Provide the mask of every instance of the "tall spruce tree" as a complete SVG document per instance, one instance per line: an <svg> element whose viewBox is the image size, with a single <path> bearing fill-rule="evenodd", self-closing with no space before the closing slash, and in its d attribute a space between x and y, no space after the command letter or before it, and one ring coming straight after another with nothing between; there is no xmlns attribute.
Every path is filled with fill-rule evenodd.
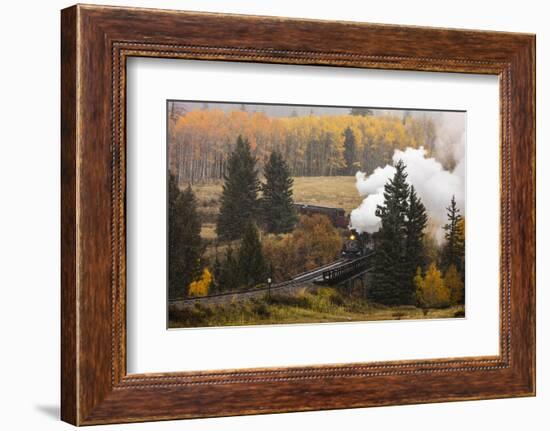
<svg viewBox="0 0 550 431"><path fill-rule="evenodd" d="M444 270L447 270L453 264L461 272L463 265L464 248L462 215L460 215L460 211L456 204L455 196L453 194L450 206L446 208L447 212L448 223L444 227L446 241L443 250L442 261Z"/></svg>
<svg viewBox="0 0 550 431"><path fill-rule="evenodd" d="M408 269L405 263L404 253L406 248L407 231L406 220L408 208L409 187L406 181L407 177L405 164L400 159L395 166L396 171L393 177L385 184L384 191L385 204L377 206L376 214L381 220L381 227L377 235L377 244L374 259L374 272L371 293L372 299L376 302L391 305L409 303L413 295L411 291L411 283L409 283Z"/></svg>
<svg viewBox="0 0 550 431"><path fill-rule="evenodd" d="M292 191L293 183L288 165L284 160L281 153L273 150L264 169L265 181L261 186L262 194L260 201L261 214L262 223L268 232L275 233L284 233L293 230L297 222L298 218L293 203Z"/></svg>
<svg viewBox="0 0 550 431"><path fill-rule="evenodd" d="M346 174L350 175L355 173L354 171L360 167L355 163L356 157L356 139L352 129L349 127L347 127L344 132L344 158L346 165L344 169Z"/></svg>
<svg viewBox="0 0 550 431"><path fill-rule="evenodd" d="M171 298L185 296L190 283L200 278L202 269L201 259L203 248L200 235L201 223L197 211L197 204L195 196L190 186L183 192L178 187L176 178L171 173L169 178L168 205L168 257L169 261L168 272L169 295Z"/></svg>
<svg viewBox="0 0 550 431"><path fill-rule="evenodd" d="M413 279L416 272L417 268L424 269L426 259L424 249L424 229L426 228L428 219L425 207L416 193L414 186L410 185L410 189L408 207L406 219L406 234L405 257L405 263L409 276L409 281L411 288L409 293L413 294L415 290ZM410 298L410 302L414 302L414 298Z"/></svg>
<svg viewBox="0 0 550 431"><path fill-rule="evenodd" d="M232 248L228 247L225 253L225 259L220 265L218 270L217 289L221 292L234 290L238 288L240 283L239 276L239 269L237 259Z"/></svg>
<svg viewBox="0 0 550 431"><path fill-rule="evenodd" d="M239 249L237 261L239 279L242 286L250 287L265 282L268 274L268 268L264 258L257 228L251 221L245 225L243 237Z"/></svg>
<svg viewBox="0 0 550 431"><path fill-rule="evenodd" d="M258 204L257 196L260 185L258 178L258 172L256 168L256 158L252 155L249 141L238 136L235 149L231 154L227 162L227 171L224 177L224 182L221 200L221 205L216 228L218 236L223 240L234 240L242 237L244 228L248 223L256 221Z"/></svg>

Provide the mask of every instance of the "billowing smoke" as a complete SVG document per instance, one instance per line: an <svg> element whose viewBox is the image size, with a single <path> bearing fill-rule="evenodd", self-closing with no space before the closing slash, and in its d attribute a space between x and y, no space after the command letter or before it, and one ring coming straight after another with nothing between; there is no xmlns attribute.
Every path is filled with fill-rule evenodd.
<svg viewBox="0 0 550 431"><path fill-rule="evenodd" d="M426 150L421 146L419 149L408 148L404 151L395 150L393 157L394 165L399 159L405 163L408 183L414 186L418 195L421 199L425 206L437 241L441 242L444 237L442 226L446 223L446 208L449 204L453 195L455 195L458 207L463 211L465 186L464 179L464 158L463 151L453 153L445 152L445 154L452 154L454 167L452 171L444 169L443 165L433 157L426 157ZM351 212L350 221L350 226L359 232L376 232L380 227L380 219L375 214L377 205L384 203L383 189L386 182L395 174L395 168L391 165L378 168L369 176L361 172L356 173L356 186L361 196L366 196L360 206ZM441 141L439 145L448 145L447 141ZM455 160L457 155L462 157ZM436 152L438 147L436 141Z"/></svg>
<svg viewBox="0 0 550 431"><path fill-rule="evenodd" d="M459 166L464 172L465 144L465 137L466 129L465 118L465 113L461 112L441 112L437 113L430 113L429 116L435 127L434 155L436 159L442 162L444 166L451 166L455 172Z"/></svg>

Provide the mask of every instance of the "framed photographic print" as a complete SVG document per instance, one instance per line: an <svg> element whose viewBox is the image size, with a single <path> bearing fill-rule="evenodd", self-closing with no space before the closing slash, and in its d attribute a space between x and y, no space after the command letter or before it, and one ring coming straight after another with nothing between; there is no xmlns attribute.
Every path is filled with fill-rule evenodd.
<svg viewBox="0 0 550 431"><path fill-rule="evenodd" d="M465 242L465 160L466 113L351 107L172 101L167 102L168 249L168 328L242 325L465 317Z"/></svg>
<svg viewBox="0 0 550 431"><path fill-rule="evenodd" d="M534 35L80 5L62 10L62 420L80 425L526 396L535 395L535 39Z"/></svg>

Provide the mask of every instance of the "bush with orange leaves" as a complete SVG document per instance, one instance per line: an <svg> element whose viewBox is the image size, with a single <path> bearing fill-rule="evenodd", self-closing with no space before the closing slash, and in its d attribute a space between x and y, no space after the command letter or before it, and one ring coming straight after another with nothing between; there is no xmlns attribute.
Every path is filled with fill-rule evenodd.
<svg viewBox="0 0 550 431"><path fill-rule="evenodd" d="M302 215L295 230L291 234L269 236L262 241L264 254L271 267L272 278L278 282L286 280L298 274L326 264L338 258L342 247L342 239L338 231L326 216L318 214L308 216Z"/></svg>

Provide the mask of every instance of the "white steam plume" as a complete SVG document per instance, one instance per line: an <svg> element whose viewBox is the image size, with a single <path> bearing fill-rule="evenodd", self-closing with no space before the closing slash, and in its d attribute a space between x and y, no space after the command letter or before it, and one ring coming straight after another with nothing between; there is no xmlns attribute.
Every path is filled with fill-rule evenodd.
<svg viewBox="0 0 550 431"><path fill-rule="evenodd" d="M455 167L452 172L444 169L442 165L434 158L427 158L425 149L421 147L418 149L408 148L404 151L395 150L393 157L393 163L401 160L406 164L407 182L415 187L416 191L426 208L431 225L436 226L435 236L437 241L441 242L444 237L442 226L446 223L446 209L454 195L458 206L463 213L464 205L464 164L463 157L457 161ZM380 219L375 214L376 206L384 202L383 190L386 183L395 174L395 168L389 164L382 168L378 168L369 176L361 172L356 173L356 186L361 196L366 196L360 206L351 212L350 221L351 227L359 232L376 232L380 227Z"/></svg>

